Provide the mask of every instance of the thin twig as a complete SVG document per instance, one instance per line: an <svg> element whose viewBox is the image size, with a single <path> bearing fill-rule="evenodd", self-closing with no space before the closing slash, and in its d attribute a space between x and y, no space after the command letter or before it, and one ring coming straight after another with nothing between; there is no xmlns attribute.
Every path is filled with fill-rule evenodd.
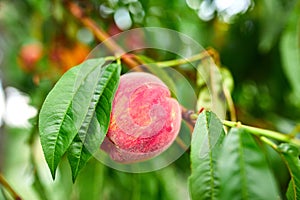
<svg viewBox="0 0 300 200"><path fill-rule="evenodd" d="M236 112L234 104L229 90L223 83L223 89L224 95L226 99L230 115L231 122L232 121L237 121Z"/></svg>
<svg viewBox="0 0 300 200"><path fill-rule="evenodd" d="M85 14L81 8L76 3L68 1L64 1L66 2L66 6L72 15L77 19L86 27L92 31L94 35L100 42L104 42L105 40L105 46L112 52L116 55L121 55L123 62L127 65L131 67L136 67L140 65L139 63L127 56L126 57L126 52L117 44L112 40L110 39L109 41L110 35L105 32L102 28L98 26L96 22L87 16Z"/></svg>
<svg viewBox="0 0 300 200"><path fill-rule="evenodd" d="M184 58L175 60L165 61L157 62L155 63L157 66L162 68L166 67L175 66L183 64L190 62L192 62L205 59L211 56L210 55L207 51L203 51L198 54L192 56L188 58Z"/></svg>
<svg viewBox="0 0 300 200"><path fill-rule="evenodd" d="M12 196L15 200L22 200L22 199L17 193L10 185L5 179L1 173L0 174L0 183Z"/></svg>
<svg viewBox="0 0 300 200"><path fill-rule="evenodd" d="M217 66L221 66L220 56L218 52L218 51L211 47L210 47L206 49L207 54L211 56L213 59L213 60Z"/></svg>
<svg viewBox="0 0 300 200"><path fill-rule="evenodd" d="M264 136L262 136L260 137L261 141L262 141L270 146L274 149L278 151L278 147L277 146L273 141L268 138Z"/></svg>
<svg viewBox="0 0 300 200"><path fill-rule="evenodd" d="M259 136L263 136L268 138L272 138L279 141L284 142L291 143L299 147L300 147L300 140L296 138L291 138L289 135L274 131L264 129L250 126L246 125L244 125L240 122L235 122L224 120L223 121L223 125L230 127L235 127L242 128L246 130L255 135Z"/></svg>

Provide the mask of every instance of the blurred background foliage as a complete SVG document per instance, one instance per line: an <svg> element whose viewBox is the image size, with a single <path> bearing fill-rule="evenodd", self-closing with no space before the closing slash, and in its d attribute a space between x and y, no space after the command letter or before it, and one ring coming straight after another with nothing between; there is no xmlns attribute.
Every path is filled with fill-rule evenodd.
<svg viewBox="0 0 300 200"><path fill-rule="evenodd" d="M0 121L1 126L0 141L0 171L15 190L25 199L188 199L187 178L190 174L189 151L173 164L159 171L141 174L132 174L120 172L109 168L92 159L73 186L69 167L65 161L60 166L56 181L52 181L42 153L36 128L36 115L45 97L53 85L66 70L82 62L99 42L90 31L74 18L61 0L0 0L0 7L0 87ZM152 26L172 29L188 35L198 42L205 48L212 47L219 53L222 65L227 67L232 74L234 81L233 99L237 110L238 119L243 123L290 133L300 120L300 2L296 0L253 1L249 0L188 0L184 1L136 0L78 0L73 2L77 4L110 35L133 28ZM277 176L279 185L284 191L289 177L285 166L271 148L265 150ZM0 186L0 199L6 199L10 196L5 189ZM166 60L170 57L153 55L152 59ZM133 38L129 38L129 42L137 42Z"/></svg>

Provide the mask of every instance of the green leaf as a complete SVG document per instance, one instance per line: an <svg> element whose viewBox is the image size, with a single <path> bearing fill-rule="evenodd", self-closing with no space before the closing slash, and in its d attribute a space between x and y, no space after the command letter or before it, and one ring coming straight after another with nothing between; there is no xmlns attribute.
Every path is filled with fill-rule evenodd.
<svg viewBox="0 0 300 200"><path fill-rule="evenodd" d="M205 109L214 111L220 118L225 118L226 110L226 105L225 96L223 90L223 79L220 68L219 68L211 58L208 58L201 61L197 68L198 73L197 74L197 86L199 87L200 91L198 97L197 106L197 110L200 110L201 108L205 108Z"/></svg>
<svg viewBox="0 0 300 200"><path fill-rule="evenodd" d="M88 111L84 120L81 127L79 128L78 135L73 141L68 151L68 157L72 172L72 178L74 182L79 172L85 165L87 161L91 158L92 154L96 152L99 148L104 139L107 132L109 124L113 98L118 86L121 67L117 64L111 64L106 67L102 69L98 83L94 91L94 96L91 103L90 103Z"/></svg>
<svg viewBox="0 0 300 200"><path fill-rule="evenodd" d="M298 0L298 3L292 8L294 8L289 17L288 16L289 22L288 20L287 26L284 32L283 33L280 43L280 48L284 71L293 89L295 94L299 94L300 92L300 81L299 77L300 71L300 20L300 3Z"/></svg>
<svg viewBox="0 0 300 200"><path fill-rule="evenodd" d="M55 172L59 162L69 147L79 130L87 114L94 95L94 89L98 83L97 81L101 74L101 70L99 70L106 61L103 59L91 59L93 60L88 60L78 66L73 68L64 74L47 96L41 109L39 116L39 128L42 147L44 152L45 158L50 169L53 179L55 178Z"/></svg>
<svg viewBox="0 0 300 200"><path fill-rule="evenodd" d="M218 163L218 170L220 174L220 180L221 184L220 193L221 200L250 199L280 199L280 198L276 182L267 162L266 157L253 138L248 132L240 128L232 128L225 139Z"/></svg>
<svg viewBox="0 0 300 200"><path fill-rule="evenodd" d="M282 158L284 161L289 171L291 178L286 195L287 199L289 200L300 199L300 162L299 157L300 153L298 148L289 144L283 143L278 146L278 149Z"/></svg>
<svg viewBox="0 0 300 200"><path fill-rule="evenodd" d="M203 199L216 199L219 193L219 180L217 172L217 158L220 152L221 147L225 134L222 123L221 122L216 115L212 112L203 111L199 116L196 123L192 137L191 148L191 163L192 173L189 179L189 187L192 199L202 200Z"/></svg>

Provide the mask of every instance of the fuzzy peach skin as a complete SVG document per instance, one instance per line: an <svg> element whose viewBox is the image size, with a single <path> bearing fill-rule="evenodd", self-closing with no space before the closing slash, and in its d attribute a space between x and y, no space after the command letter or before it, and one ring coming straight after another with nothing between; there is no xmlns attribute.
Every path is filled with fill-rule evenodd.
<svg viewBox="0 0 300 200"><path fill-rule="evenodd" d="M180 129L181 121L181 109L178 102L174 99L170 97L170 92L167 86L158 78L152 74L141 72L132 72L121 76L120 83L115 96L112 107L111 119L109 129L105 139L101 146L101 148L109 154L112 160L122 163L130 163L147 160L158 155L167 149L173 142L177 136Z"/></svg>

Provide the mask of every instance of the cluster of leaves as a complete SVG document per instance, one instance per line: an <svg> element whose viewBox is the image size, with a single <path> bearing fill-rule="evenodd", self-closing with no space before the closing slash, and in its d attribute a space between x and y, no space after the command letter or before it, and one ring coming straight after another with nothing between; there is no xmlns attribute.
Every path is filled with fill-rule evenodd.
<svg viewBox="0 0 300 200"><path fill-rule="evenodd" d="M113 98L118 85L121 68L119 64L111 64L105 65L105 59L91 59L72 69L65 73L52 90L47 97L40 112L39 119L39 127L42 145L46 160L51 171L53 179L55 176L56 169L63 155L67 152L68 159L71 166L73 181L75 181L78 173L95 152L99 149L108 129Z"/></svg>
<svg viewBox="0 0 300 200"><path fill-rule="evenodd" d="M199 115L193 134L191 148L192 174L189 179L190 192L193 199L281 199L282 197L278 189L273 172L268 163L266 155L262 149L262 144L260 138L254 138L249 131L242 128L231 128L227 135L225 134L222 123L214 113L205 111ZM276 149L286 164L289 170L291 178L286 194L286 198L290 200L299 199L300 194L299 179L300 165L299 154L300 156L299 148L288 143L281 143Z"/></svg>

